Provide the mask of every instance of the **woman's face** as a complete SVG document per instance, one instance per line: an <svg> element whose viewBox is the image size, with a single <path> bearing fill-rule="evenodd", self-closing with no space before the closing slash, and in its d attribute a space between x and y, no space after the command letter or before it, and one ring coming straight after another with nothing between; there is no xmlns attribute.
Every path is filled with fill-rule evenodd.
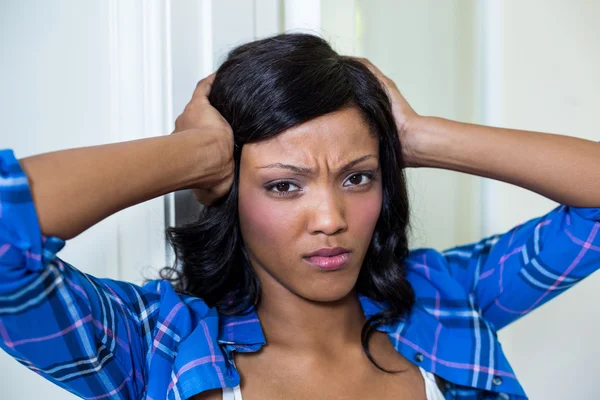
<svg viewBox="0 0 600 400"><path fill-rule="evenodd" d="M311 301L331 301L338 300L349 294L354 287L380 213L382 201L382 188L377 137L373 135L357 109L347 108L294 127L270 139L244 146L241 153L239 188L239 213L241 233L253 267L261 282L264 293L287 291Z"/></svg>

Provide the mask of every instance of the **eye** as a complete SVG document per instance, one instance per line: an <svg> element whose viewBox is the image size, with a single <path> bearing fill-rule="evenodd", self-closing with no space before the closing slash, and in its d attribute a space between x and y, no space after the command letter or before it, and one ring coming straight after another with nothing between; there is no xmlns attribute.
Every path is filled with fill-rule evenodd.
<svg viewBox="0 0 600 400"><path fill-rule="evenodd" d="M372 174L364 173L355 173L347 178L343 185L344 186L346 187L351 186L358 186L365 185L371 183L373 176Z"/></svg>
<svg viewBox="0 0 600 400"><path fill-rule="evenodd" d="M266 185L265 184L265 188L270 192L274 192L276 195L281 196L290 195L301 190L299 186L295 184L288 181L280 181L278 182L273 182Z"/></svg>

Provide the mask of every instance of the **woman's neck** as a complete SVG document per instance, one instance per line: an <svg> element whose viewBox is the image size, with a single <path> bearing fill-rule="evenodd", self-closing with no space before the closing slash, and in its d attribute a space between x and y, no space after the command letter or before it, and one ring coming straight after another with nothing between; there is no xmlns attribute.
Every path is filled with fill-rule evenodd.
<svg viewBox="0 0 600 400"><path fill-rule="evenodd" d="M303 351L327 349L331 351L334 347L360 343L361 331L366 319L356 294L353 290L346 297L334 302L314 302L301 297L289 291L285 287L269 290L263 289L262 299L257 311L269 345L275 345Z"/></svg>

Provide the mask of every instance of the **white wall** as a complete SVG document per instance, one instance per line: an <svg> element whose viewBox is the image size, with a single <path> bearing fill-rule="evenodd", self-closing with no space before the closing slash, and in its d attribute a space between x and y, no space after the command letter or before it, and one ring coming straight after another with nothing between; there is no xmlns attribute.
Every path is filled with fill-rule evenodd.
<svg viewBox="0 0 600 400"><path fill-rule="evenodd" d="M282 24L282 11L279 0L176 0L139 1L135 0L80 1L76 0L13 0L0 2L0 110L0 148L13 148L19 158L39 153L73 147L94 145L166 134L172 131L173 121L190 98L196 82L213 71L231 47L249 40L280 32ZM173 196L165 196L125 210L105 220L71 241L60 256L85 272L98 276L141 282L169 262L164 239L164 223L174 221ZM24 368L0 351L0 399L65 399L73 397Z"/></svg>
<svg viewBox="0 0 600 400"><path fill-rule="evenodd" d="M109 93L110 71L107 61L109 54L108 41L108 8L102 2L56 1L51 4L43 1L21 1L3 2L0 6L0 38L1 47L0 76L2 88L0 92L0 123L1 147L13 148L18 157L69 147L111 142ZM117 266L116 237L116 220L107 220L70 242L62 256L84 270L100 276L113 275L110 266ZM0 399L61 399L74 398L18 364L0 351Z"/></svg>
<svg viewBox="0 0 600 400"><path fill-rule="evenodd" d="M39 153L73 147L86 146L145 137L165 133L169 124L169 96L165 95L168 73L163 64L165 17L165 1L144 5L139 2L56 0L3 1L0 5L0 89L0 147L13 149L19 158ZM96 276L126 279L136 281L142 280L141 271L150 266L159 267L165 265L164 224L164 204L161 198L129 209L107 219L69 242L60 256L80 269ZM39 377L0 352L0 399L65 399L73 397Z"/></svg>

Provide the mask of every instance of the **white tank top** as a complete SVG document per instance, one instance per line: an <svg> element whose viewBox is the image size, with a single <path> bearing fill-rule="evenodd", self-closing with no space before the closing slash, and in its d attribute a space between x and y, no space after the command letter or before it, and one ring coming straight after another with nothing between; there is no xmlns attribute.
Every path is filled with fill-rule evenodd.
<svg viewBox="0 0 600 400"><path fill-rule="evenodd" d="M420 368L419 368L424 379L426 394L426 400L443 400L445 399L436 382L435 376L431 373ZM242 400L242 396L240 387L239 385L233 388L223 388L223 400Z"/></svg>

